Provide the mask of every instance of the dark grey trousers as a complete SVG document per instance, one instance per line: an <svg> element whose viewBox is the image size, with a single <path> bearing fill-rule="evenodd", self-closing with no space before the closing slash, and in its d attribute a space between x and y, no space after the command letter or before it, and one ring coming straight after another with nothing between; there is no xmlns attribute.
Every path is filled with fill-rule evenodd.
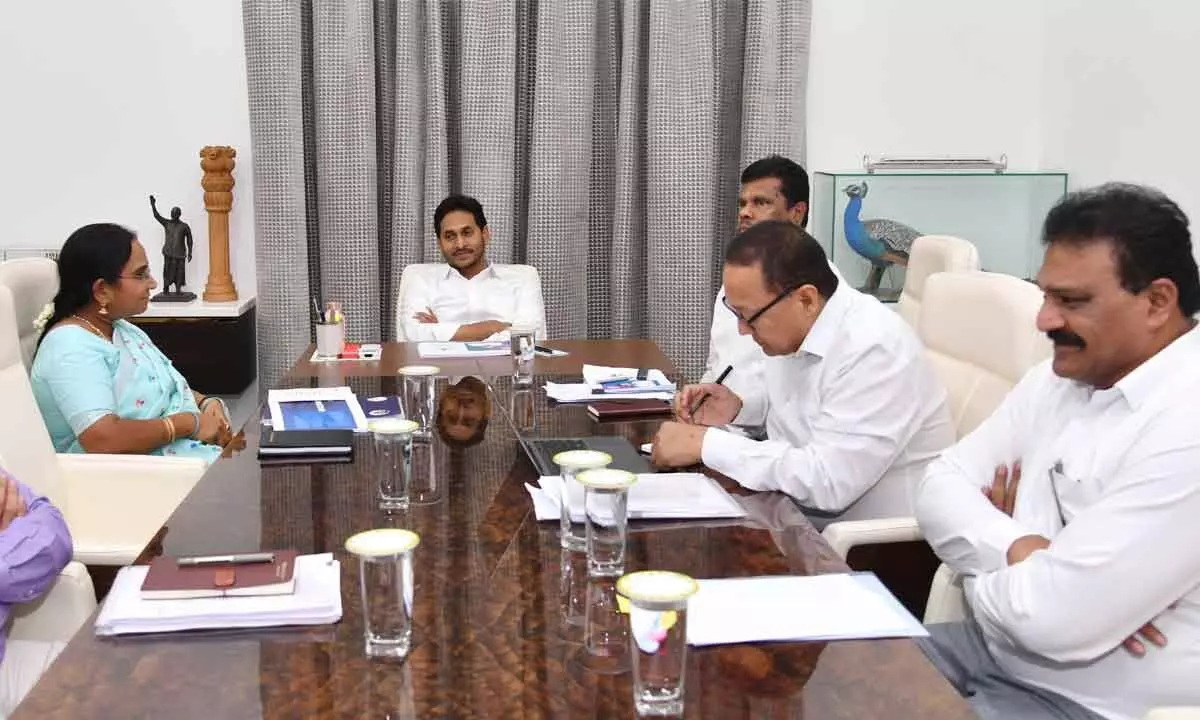
<svg viewBox="0 0 1200 720"><path fill-rule="evenodd" d="M977 715L984 720L1016 719L1027 720L1105 720L1101 716L1069 699L1051 692L1024 684L1012 678L1000 667L988 651L983 635L975 621L929 625L929 638L917 638L917 643L935 666L968 701Z"/></svg>

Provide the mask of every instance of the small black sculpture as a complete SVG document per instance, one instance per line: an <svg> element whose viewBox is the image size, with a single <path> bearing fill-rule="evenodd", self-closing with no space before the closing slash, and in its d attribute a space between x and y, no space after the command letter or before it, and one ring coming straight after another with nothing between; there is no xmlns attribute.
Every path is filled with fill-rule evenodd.
<svg viewBox="0 0 1200 720"><path fill-rule="evenodd" d="M152 301L169 302L186 302L196 299L196 293L184 292L186 263L192 260L193 240L189 225L180 219L181 211L179 207L172 207L170 219L164 218L157 210L155 196L149 196L152 211L156 220L164 227L165 235L163 247L164 266L163 273L163 291L152 297ZM175 285L175 292L171 291L171 285Z"/></svg>

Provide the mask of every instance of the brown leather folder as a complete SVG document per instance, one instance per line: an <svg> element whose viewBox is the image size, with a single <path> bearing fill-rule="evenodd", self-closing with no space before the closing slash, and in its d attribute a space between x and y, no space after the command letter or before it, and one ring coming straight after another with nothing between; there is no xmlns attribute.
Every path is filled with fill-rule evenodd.
<svg viewBox="0 0 1200 720"><path fill-rule="evenodd" d="M589 414L599 421L615 419L627 419L636 417L669 415L672 411L671 403L665 400L651 399L618 399L590 403L587 407Z"/></svg>

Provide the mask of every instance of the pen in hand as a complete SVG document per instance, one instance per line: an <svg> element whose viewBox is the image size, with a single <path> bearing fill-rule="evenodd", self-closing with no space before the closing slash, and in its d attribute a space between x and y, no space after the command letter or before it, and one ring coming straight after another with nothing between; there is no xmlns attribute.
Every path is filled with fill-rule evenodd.
<svg viewBox="0 0 1200 720"><path fill-rule="evenodd" d="M711 393L705 393L693 408L691 409L690 414L693 420L695 419L695 415L701 408L711 395ZM732 365L728 365L722 372L714 383L721 386L725 380L733 369Z"/></svg>

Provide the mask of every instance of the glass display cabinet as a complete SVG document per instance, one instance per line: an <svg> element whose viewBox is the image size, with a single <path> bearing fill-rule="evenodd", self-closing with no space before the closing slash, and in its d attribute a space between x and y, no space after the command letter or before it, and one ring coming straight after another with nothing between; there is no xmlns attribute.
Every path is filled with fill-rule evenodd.
<svg viewBox="0 0 1200 720"><path fill-rule="evenodd" d="M953 235L970 241L979 249L982 269L1033 279L1041 264L1040 229L1048 211L1067 191L1067 174L1055 172L954 172L943 171L883 172L814 172L810 228L848 282L887 301L895 301L903 284L907 253L913 239L920 235Z"/></svg>

